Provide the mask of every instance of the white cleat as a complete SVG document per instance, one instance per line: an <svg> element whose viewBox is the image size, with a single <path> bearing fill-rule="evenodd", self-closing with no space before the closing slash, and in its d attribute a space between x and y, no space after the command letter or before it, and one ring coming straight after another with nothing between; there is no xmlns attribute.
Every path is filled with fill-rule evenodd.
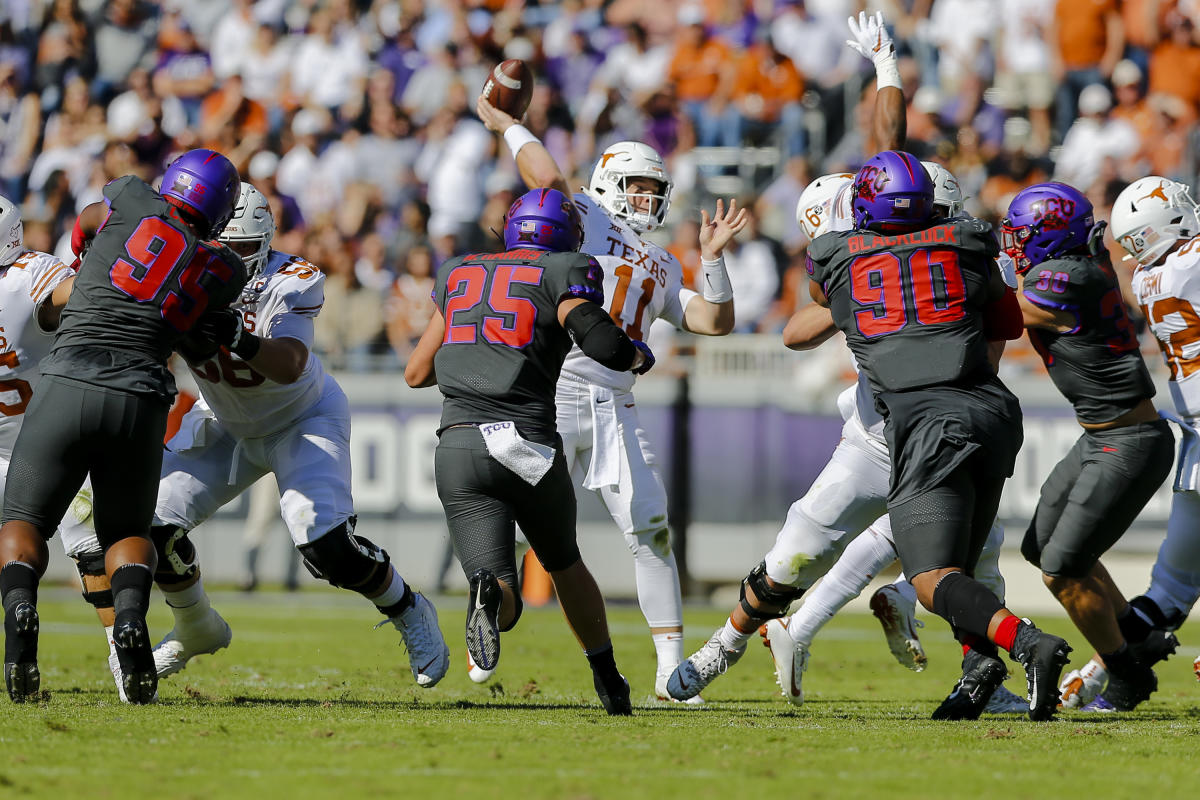
<svg viewBox="0 0 1200 800"><path fill-rule="evenodd" d="M410 667L418 685L424 688L433 688L447 672L451 653L439 628L436 608L420 592L414 592L414 604L407 609L389 620L400 632L409 655Z"/></svg>
<svg viewBox="0 0 1200 800"><path fill-rule="evenodd" d="M1060 685L1060 700L1063 707L1077 709L1086 707L1099 695L1105 690L1108 680L1108 676L1105 666L1093 659L1079 669L1073 670L1064 677Z"/></svg>
<svg viewBox="0 0 1200 800"><path fill-rule="evenodd" d="M110 639L110 652L108 658L108 662L116 684L121 702L128 703L129 701L124 689L123 675L115 648Z"/></svg>
<svg viewBox="0 0 1200 800"><path fill-rule="evenodd" d="M685 701L696 696L715 679L740 659L746 649L745 644L738 650L726 650L720 643L718 630L702 648L681 663L668 678L667 688L669 696L676 700Z"/></svg>
<svg viewBox="0 0 1200 800"><path fill-rule="evenodd" d="M1027 699L1017 695L1001 685L996 689L983 709L983 713L1002 714L1025 714L1029 711Z"/></svg>
<svg viewBox="0 0 1200 800"><path fill-rule="evenodd" d="M775 664L776 681L780 688L785 699L795 706L802 706L804 699L802 689L802 676L807 667L809 652L804 646L796 642L787 629L788 617L769 621L759 628L759 633L765 646L769 649Z"/></svg>
<svg viewBox="0 0 1200 800"><path fill-rule="evenodd" d="M915 617L915 604L907 600L893 585L889 584L878 589L871 597L869 603L872 612L882 625L890 650L900 664L916 672L923 671L928 663L916 629L925 625Z"/></svg>
<svg viewBox="0 0 1200 800"><path fill-rule="evenodd" d="M486 670L476 665L468 650L467 654L468 672L469 679L478 684L484 683L494 675L496 669Z"/></svg>
<svg viewBox="0 0 1200 800"><path fill-rule="evenodd" d="M704 700L699 694L685 700L677 700L669 695L668 684L672 671L661 671L656 674L655 683L655 695L657 700L665 702L679 703L685 705L698 706L706 704Z"/></svg>
<svg viewBox="0 0 1200 800"><path fill-rule="evenodd" d="M175 627L154 647L153 656L158 678L163 678L183 670L191 659L197 655L212 654L228 646L233 638L231 628L215 609L209 607L203 615L194 620L177 619Z"/></svg>

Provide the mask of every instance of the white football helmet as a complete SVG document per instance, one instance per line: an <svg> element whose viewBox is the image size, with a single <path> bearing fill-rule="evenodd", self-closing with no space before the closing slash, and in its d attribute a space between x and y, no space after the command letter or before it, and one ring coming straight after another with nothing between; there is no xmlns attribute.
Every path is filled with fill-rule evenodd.
<svg viewBox="0 0 1200 800"><path fill-rule="evenodd" d="M638 142L624 141L613 144L605 150L595 165L587 191L594 200L613 216L624 221L639 234L655 229L664 223L671 199L673 184L660 155L650 146ZM638 177L651 178L659 182L662 188L659 194L652 195L651 213L637 212L628 200L627 179Z"/></svg>
<svg viewBox="0 0 1200 800"><path fill-rule="evenodd" d="M796 215L797 222L811 241L830 230L835 218L852 219L849 204L849 188L853 183L855 175L850 173L834 173L821 176L813 181L804 189L797 204ZM835 207L840 197L846 208L839 209Z"/></svg>
<svg viewBox="0 0 1200 800"><path fill-rule="evenodd" d="M950 218L958 217L963 211L963 197L959 183L951 172L936 162L922 161L923 166L934 184L934 201L935 209L941 217Z"/></svg>
<svg viewBox="0 0 1200 800"><path fill-rule="evenodd" d="M1159 176L1150 176L1138 180L1126 187L1114 201L1111 216L1111 230L1115 239L1128 253L1125 260L1132 258L1142 265L1155 264L1178 240L1191 238L1200 233L1200 218L1196 203L1191 197L1187 186Z"/></svg>
<svg viewBox="0 0 1200 800"><path fill-rule="evenodd" d="M218 237L218 241L232 247L246 265L250 280L257 278L265 267L270 251L270 246L276 227L267 198L250 183L242 182L232 216ZM258 243L258 248L248 255L245 249L233 246L244 243Z"/></svg>
<svg viewBox="0 0 1200 800"><path fill-rule="evenodd" d="M0 196L0 266L7 266L13 263L24 250L23 233L23 225L20 208L5 197Z"/></svg>

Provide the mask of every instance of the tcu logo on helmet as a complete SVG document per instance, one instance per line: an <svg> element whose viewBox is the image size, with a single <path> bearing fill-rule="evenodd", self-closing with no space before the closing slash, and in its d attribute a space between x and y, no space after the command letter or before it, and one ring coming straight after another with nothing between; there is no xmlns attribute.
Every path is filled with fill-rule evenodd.
<svg viewBox="0 0 1200 800"><path fill-rule="evenodd" d="M1075 210L1075 201L1069 198L1061 197L1048 197L1034 203L1031 207L1036 223L1041 223L1044 230L1062 230L1067 228Z"/></svg>
<svg viewBox="0 0 1200 800"><path fill-rule="evenodd" d="M879 191L883 190L890 181L887 171L873 165L868 165L861 171L858 182L855 186L855 191L858 196L868 201L874 201Z"/></svg>

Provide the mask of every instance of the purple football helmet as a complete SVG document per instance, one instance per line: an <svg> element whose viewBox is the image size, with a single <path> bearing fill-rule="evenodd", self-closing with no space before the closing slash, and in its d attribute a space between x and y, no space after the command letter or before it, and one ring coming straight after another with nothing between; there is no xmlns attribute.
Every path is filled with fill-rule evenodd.
<svg viewBox="0 0 1200 800"><path fill-rule="evenodd" d="M556 190L543 188L530 191L520 197L512 204L505 217L504 240L506 250L528 248L559 252L577 251L582 241L583 232L579 214L571 198Z"/></svg>
<svg viewBox="0 0 1200 800"><path fill-rule="evenodd" d="M919 159L909 153L897 151L883 151L870 158L855 176L852 192L851 203L856 227L883 232L901 232L915 229L927 224L933 218L934 186Z"/></svg>
<svg viewBox="0 0 1200 800"><path fill-rule="evenodd" d="M168 198L173 198L198 214L210 226L203 234L207 237L213 237L221 232L231 217L240 191L240 178L237 170L225 156L210 149L194 149L184 153L168 165L162 177L160 194Z"/></svg>
<svg viewBox="0 0 1200 800"><path fill-rule="evenodd" d="M1093 206L1080 191L1064 183L1048 182L1030 186L1017 193L1010 204L1007 215L1002 221L1002 250L1014 260L1018 274L1023 273L1033 266L1087 246L1094 225Z"/></svg>

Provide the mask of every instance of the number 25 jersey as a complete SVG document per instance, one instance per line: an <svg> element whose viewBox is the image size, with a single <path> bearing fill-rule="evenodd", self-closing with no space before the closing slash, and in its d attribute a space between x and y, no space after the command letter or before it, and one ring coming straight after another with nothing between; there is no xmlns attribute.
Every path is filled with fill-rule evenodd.
<svg viewBox="0 0 1200 800"><path fill-rule="evenodd" d="M175 345L206 310L224 307L237 298L246 280L245 266L231 250L215 242L201 242L183 221L178 211L148 185L132 175L107 183L103 191L110 213L96 234L81 266L51 351L43 365L43 372L129 392L155 393L169 403L174 393L174 382L165 364Z"/></svg>
<svg viewBox="0 0 1200 800"><path fill-rule="evenodd" d="M558 305L573 296L591 300L603 300L601 269L594 259L578 252L556 253L526 249L490 254L470 254L446 261L438 270L433 298L445 318L445 335L435 358L436 380L445 399L441 423L443 429L452 425L512 421L525 438L551 445L556 442L555 386L572 341L558 320Z"/></svg>
<svg viewBox="0 0 1200 800"><path fill-rule="evenodd" d="M819 283L827 296L835 323L846 335L848 344L875 392L902 391L956 382L989 368L981 309L1003 295L1003 282L993 278L998 247L987 222L965 217L906 234L886 235L863 229L824 234L812 242L808 250L808 268L811 278Z"/></svg>
<svg viewBox="0 0 1200 800"><path fill-rule="evenodd" d="M682 286L682 268L677 259L663 248L642 239L625 223L612 217L587 194L580 192L573 197L584 227L584 236L580 251L594 257L603 269L604 307L631 339L644 340L653 321L661 317L681 329L685 305L696 293ZM631 372L615 372L587 357L579 348L575 346L568 355L562 371L584 381L620 391L631 390L637 377Z"/></svg>

